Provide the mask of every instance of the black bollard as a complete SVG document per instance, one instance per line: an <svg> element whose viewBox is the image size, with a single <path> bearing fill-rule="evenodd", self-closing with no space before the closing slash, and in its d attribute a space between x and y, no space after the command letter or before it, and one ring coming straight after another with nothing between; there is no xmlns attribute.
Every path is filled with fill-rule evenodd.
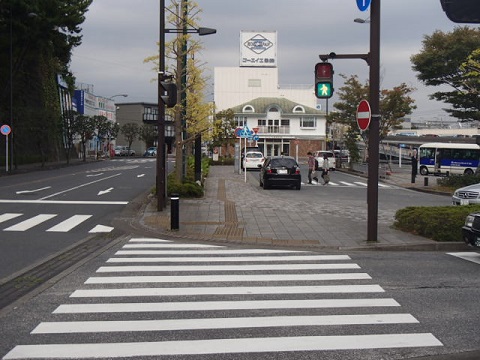
<svg viewBox="0 0 480 360"><path fill-rule="evenodd" d="M171 230L178 230L179 228L179 195L177 194L172 194L171 197Z"/></svg>
<svg viewBox="0 0 480 360"><path fill-rule="evenodd" d="M424 186L428 186L428 177L424 177Z"/></svg>

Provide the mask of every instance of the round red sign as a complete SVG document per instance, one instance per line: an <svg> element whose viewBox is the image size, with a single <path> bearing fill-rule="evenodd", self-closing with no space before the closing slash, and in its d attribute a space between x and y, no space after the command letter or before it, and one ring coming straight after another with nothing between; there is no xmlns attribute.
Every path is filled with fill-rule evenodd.
<svg viewBox="0 0 480 360"><path fill-rule="evenodd" d="M371 110L369 102L365 100L362 100L359 104L357 108L357 114L356 112L357 121L358 125L361 130L365 130L368 129L371 119Z"/></svg>

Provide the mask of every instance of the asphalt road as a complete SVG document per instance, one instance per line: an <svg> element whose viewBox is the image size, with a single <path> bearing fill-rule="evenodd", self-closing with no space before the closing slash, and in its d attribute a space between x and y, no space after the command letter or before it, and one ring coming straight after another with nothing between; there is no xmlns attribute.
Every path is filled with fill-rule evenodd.
<svg viewBox="0 0 480 360"><path fill-rule="evenodd" d="M44 171L38 171L9 176L0 177L0 201L2 208L0 215L0 279L11 277L34 265L79 243L95 236L106 237L114 231L112 222L133 199L145 193L155 185L155 158L125 158L99 162L90 162L86 164Z"/></svg>

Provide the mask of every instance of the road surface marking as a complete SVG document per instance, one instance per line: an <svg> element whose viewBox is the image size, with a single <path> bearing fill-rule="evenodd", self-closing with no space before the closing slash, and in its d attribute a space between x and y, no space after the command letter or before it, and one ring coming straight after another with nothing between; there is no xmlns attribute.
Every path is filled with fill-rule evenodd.
<svg viewBox="0 0 480 360"><path fill-rule="evenodd" d="M88 232L90 233L107 233L111 232L114 228L112 227L101 225L97 225Z"/></svg>
<svg viewBox="0 0 480 360"><path fill-rule="evenodd" d="M350 260L348 255L303 255L298 256L248 256L226 257L150 257L110 258L107 262L190 262L230 262L273 261L327 261ZM168 254L165 251L151 250L118 250L115 255L159 255Z"/></svg>
<svg viewBox="0 0 480 360"><path fill-rule="evenodd" d="M133 276L111 277L92 277L86 280L84 284L111 284L134 283L170 283L174 282L183 283L208 282L235 282L280 281L318 281L341 280L370 280L371 278L367 273L334 273L332 274L277 274L255 275L198 275L176 276Z"/></svg>
<svg viewBox="0 0 480 360"><path fill-rule="evenodd" d="M58 314L93 313L112 313L135 312L168 312L201 311L238 310L279 309L299 309L322 308L346 308L369 307L398 307L401 305L393 299L389 298L374 299L372 298L361 298L345 299L335 298L337 299L293 300L274 300L240 301L219 301L193 302L129 303L76 304L64 304L57 307L53 313Z"/></svg>
<svg viewBox="0 0 480 360"><path fill-rule="evenodd" d="M322 285L320 286L266 286L234 287L198 287L176 288L129 288L107 289L96 289L76 290L69 297L78 298L116 297L179 296L208 295L243 295L266 294L319 294L342 293L374 293L385 292L379 285Z"/></svg>
<svg viewBox="0 0 480 360"><path fill-rule="evenodd" d="M139 342L80 344L18 345L3 358L7 360L27 358L35 359L42 358L102 358L161 356L208 354L285 352L368 349L401 348L435 346L443 346L443 344L430 333L412 333L400 334L347 335L333 336L307 336L223 339L174 341L154 342Z"/></svg>
<svg viewBox="0 0 480 360"><path fill-rule="evenodd" d="M50 232L67 232L77 226L91 217L93 216L91 215L74 215L58 224L45 231Z"/></svg>
<svg viewBox="0 0 480 360"><path fill-rule="evenodd" d="M4 229L3 231L25 231L44 222L53 218L57 216L57 214L40 214L31 218Z"/></svg>
<svg viewBox="0 0 480 360"><path fill-rule="evenodd" d="M0 216L0 223L3 222L10 220L23 215L22 213L5 213L1 215Z"/></svg>

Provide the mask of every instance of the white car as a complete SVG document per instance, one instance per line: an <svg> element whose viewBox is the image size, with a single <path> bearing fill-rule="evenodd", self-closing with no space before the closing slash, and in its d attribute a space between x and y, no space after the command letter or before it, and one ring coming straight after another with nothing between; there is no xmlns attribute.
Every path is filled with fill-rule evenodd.
<svg viewBox="0 0 480 360"><path fill-rule="evenodd" d="M253 169L259 170L260 167L263 163L265 159L262 153L258 151L251 151L246 153L243 159L243 162L242 167L244 170Z"/></svg>
<svg viewBox="0 0 480 360"><path fill-rule="evenodd" d="M455 191L452 197L452 201L453 205L461 205L480 204L480 182L479 184L475 184L460 188Z"/></svg>
<svg viewBox="0 0 480 360"><path fill-rule="evenodd" d="M324 156L326 153L328 160L328 170L335 170L336 166L335 153L331 151L315 151L314 156L318 163L318 169L316 170L322 170L323 168L324 160Z"/></svg>

